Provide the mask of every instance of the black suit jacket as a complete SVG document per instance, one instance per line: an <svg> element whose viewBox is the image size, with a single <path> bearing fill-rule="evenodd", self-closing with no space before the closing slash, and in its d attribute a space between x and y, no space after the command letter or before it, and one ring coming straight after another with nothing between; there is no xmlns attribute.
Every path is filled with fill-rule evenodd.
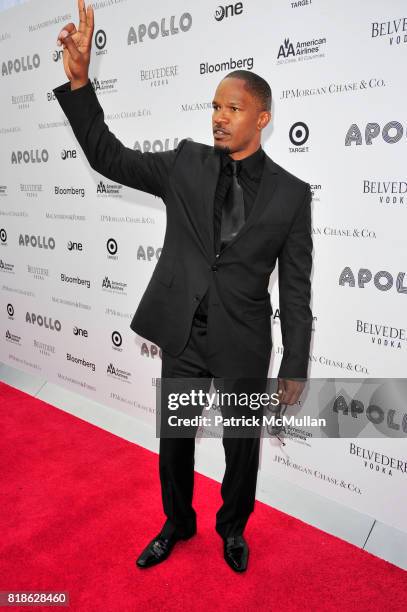
<svg viewBox="0 0 407 612"><path fill-rule="evenodd" d="M243 228L216 258L214 249L213 222L214 199L220 165L220 157L213 147L184 139L172 151L143 153L126 147L112 134L104 121L103 110L90 82L85 86L71 92L69 82L54 89L56 97L70 123L74 133L92 168L113 181L161 197L166 206L167 223L162 251L149 283L130 324L131 329L175 356L181 353L188 341L193 315L204 293L209 287L208 330L208 355L222 365L222 377L266 376L272 348L269 279L278 258L280 317L284 350L279 376L287 378L307 377L312 321L310 306L310 277L312 261L311 215L310 210L311 194L309 185L285 170L266 155L263 173L256 200Z"/></svg>

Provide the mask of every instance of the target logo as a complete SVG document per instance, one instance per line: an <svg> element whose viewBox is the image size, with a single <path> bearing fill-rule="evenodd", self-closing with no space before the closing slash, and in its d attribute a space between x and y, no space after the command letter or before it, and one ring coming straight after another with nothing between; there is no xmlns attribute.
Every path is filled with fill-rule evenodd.
<svg viewBox="0 0 407 612"><path fill-rule="evenodd" d="M235 5L231 4L226 6L219 5L216 9L214 15L215 20L219 22L225 18L232 17L236 15L240 15L243 11L243 3L238 1Z"/></svg>
<svg viewBox="0 0 407 612"><path fill-rule="evenodd" d="M110 256L112 256L116 255L118 248L116 240L114 238L110 238L107 240L106 247L108 252Z"/></svg>
<svg viewBox="0 0 407 612"><path fill-rule="evenodd" d="M14 317L14 309L13 305L9 303L8 305L7 303L7 309L8 317L11 319L15 318Z"/></svg>
<svg viewBox="0 0 407 612"><path fill-rule="evenodd" d="M307 125L303 122L297 122L291 126L289 133L289 137L292 144L296 146L302 146L308 140L309 134L309 129Z"/></svg>
<svg viewBox="0 0 407 612"><path fill-rule="evenodd" d="M107 40L106 34L104 30L100 29L95 33L95 44L98 50L101 51L105 47Z"/></svg>
<svg viewBox="0 0 407 612"><path fill-rule="evenodd" d="M120 333L116 330L112 332L111 337L114 348L117 349L121 347L122 343L122 337Z"/></svg>
<svg viewBox="0 0 407 612"><path fill-rule="evenodd" d="M7 233L5 229L4 228L0 228L0 241L5 245L7 242Z"/></svg>

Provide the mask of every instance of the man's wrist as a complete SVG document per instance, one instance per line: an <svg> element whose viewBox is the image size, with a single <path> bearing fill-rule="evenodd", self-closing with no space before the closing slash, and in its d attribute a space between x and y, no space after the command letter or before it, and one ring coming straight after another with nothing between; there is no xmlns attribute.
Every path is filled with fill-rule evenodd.
<svg viewBox="0 0 407 612"><path fill-rule="evenodd" d="M71 87L71 90L79 89L79 88L83 87L87 84L89 80L88 77L86 79L74 80L73 79L70 83Z"/></svg>

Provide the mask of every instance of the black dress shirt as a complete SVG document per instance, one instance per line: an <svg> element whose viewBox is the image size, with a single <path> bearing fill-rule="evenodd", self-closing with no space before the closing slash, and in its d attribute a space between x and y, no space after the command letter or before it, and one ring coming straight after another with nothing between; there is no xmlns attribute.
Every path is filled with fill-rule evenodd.
<svg viewBox="0 0 407 612"><path fill-rule="evenodd" d="M238 179L243 191L244 202L245 220L246 220L253 206L258 190L263 170L265 154L261 146L257 150L257 151L238 162L238 169L237 173ZM214 199L214 232L215 254L219 253L220 245L220 237L222 206L232 181L232 173L229 155L221 154L221 164L219 176ZM207 317L208 299L208 291L201 302L196 312L197 318L204 321Z"/></svg>

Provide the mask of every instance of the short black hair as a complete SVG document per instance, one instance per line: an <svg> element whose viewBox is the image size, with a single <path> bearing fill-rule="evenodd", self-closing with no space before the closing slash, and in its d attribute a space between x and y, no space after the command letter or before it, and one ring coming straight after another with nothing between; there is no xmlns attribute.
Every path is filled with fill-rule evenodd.
<svg viewBox="0 0 407 612"><path fill-rule="evenodd" d="M260 102L261 110L271 111L272 95L271 88L267 81L257 74L248 70L236 70L227 74L224 78L236 78L244 81L246 89Z"/></svg>

